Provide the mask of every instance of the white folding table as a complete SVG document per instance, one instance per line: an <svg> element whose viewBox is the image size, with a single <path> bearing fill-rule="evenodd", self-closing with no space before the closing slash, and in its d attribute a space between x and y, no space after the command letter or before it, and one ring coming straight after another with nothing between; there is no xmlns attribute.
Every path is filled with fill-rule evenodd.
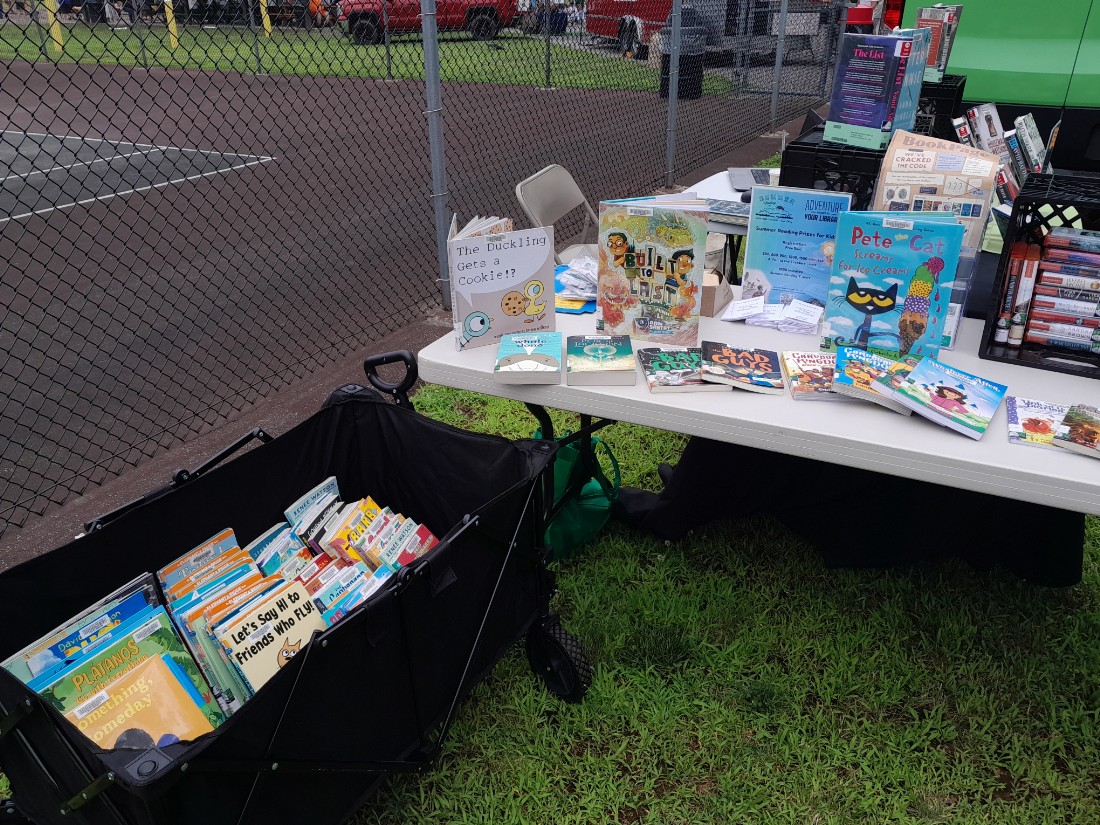
<svg viewBox="0 0 1100 825"><path fill-rule="evenodd" d="M869 403L854 401L795 401L789 396L764 395L734 389L720 393L650 393L640 373L635 387L582 387L559 385L521 385L497 383L492 373L497 347L488 346L457 352L451 332L419 351L419 374L425 381L616 421L624 421L687 434L1100 516L1100 461L1071 453L1012 444L1007 440L1006 411L1003 403L981 440L975 441L914 414L909 418ZM956 350L941 352L943 362L1007 385L1011 394L1061 403L1100 403L1100 381L981 359L976 354L983 324L980 320L962 319ZM701 323L702 339L775 350L816 350L819 338L706 318ZM557 326L565 335L594 333L594 315L557 315ZM635 348L647 345L635 340Z"/></svg>

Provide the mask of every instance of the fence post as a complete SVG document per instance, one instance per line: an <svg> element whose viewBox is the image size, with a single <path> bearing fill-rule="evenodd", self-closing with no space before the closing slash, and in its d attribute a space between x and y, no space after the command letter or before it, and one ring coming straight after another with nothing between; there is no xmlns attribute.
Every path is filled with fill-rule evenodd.
<svg viewBox="0 0 1100 825"><path fill-rule="evenodd" d="M50 39L50 48L58 57L63 53L64 43L64 39L61 25L57 17L58 11L58 5L57 0L44 0L44 5L46 25Z"/></svg>
<svg viewBox="0 0 1100 825"><path fill-rule="evenodd" d="M179 47L179 40L177 24L174 16L174 12L172 0L165 0L163 5L166 25L168 31L171 48L174 50Z"/></svg>
<svg viewBox="0 0 1100 825"><path fill-rule="evenodd" d="M420 0L424 55L425 83L432 180L432 197L435 223L440 285L443 309L451 310L450 285L447 251L447 186L444 145L438 35L436 13L436 0Z"/></svg>
<svg viewBox="0 0 1100 825"><path fill-rule="evenodd" d="M545 79L544 88L548 89L551 88L551 44L550 40L551 34L551 19L552 13L551 0L545 0L545 8L543 25L544 29L545 53Z"/></svg>
<svg viewBox="0 0 1100 825"><path fill-rule="evenodd" d="M778 127L778 102L782 71L784 60L786 26L787 22L788 0L781 0L778 24L778 37L776 45L776 54L771 99L770 122L770 129L774 132Z"/></svg>
<svg viewBox="0 0 1100 825"><path fill-rule="evenodd" d="M387 79L393 79L392 72L391 40L390 33L388 9L388 4L389 0L383 0L382 5L384 33L384 38L386 58L386 73Z"/></svg>
<svg viewBox="0 0 1100 825"><path fill-rule="evenodd" d="M670 36L672 41L670 51L668 110L666 142L666 184L671 186L674 180L675 168L676 119L678 103L679 61L681 46L681 18L682 0L673 0L672 8L670 16L671 26Z"/></svg>
<svg viewBox="0 0 1100 825"><path fill-rule="evenodd" d="M258 0L261 23L266 37L270 38L272 31L272 25L269 14L267 0ZM306 14L310 14L307 2Z"/></svg>

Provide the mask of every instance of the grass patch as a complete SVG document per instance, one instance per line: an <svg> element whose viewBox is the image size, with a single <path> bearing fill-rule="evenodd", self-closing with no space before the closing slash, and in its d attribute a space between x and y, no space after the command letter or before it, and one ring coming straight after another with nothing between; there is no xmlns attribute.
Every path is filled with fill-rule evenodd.
<svg viewBox="0 0 1100 825"><path fill-rule="evenodd" d="M393 39L388 62L385 45L359 46L338 32L275 28L270 38L259 37L247 28L208 29L195 26L179 27L179 48L172 49L165 28L114 29L77 23L66 27L63 53L54 56L42 43L41 29L7 25L0 28L0 60L53 61L68 63L158 67L306 76L412 80L424 79L423 52L419 36L404 36ZM444 82L545 86L545 42L509 32L494 41L473 41L461 33L440 38L441 77ZM551 86L569 88L657 91L660 72L641 62L551 44ZM729 94L733 85L723 77L707 75L704 81L705 94Z"/></svg>
<svg viewBox="0 0 1100 825"><path fill-rule="evenodd" d="M462 707L438 768L422 777L398 776L357 818L360 825L459 822L528 823L875 823L1095 823L1100 814L1100 521L1089 519L1084 583L1067 591L1036 588L1003 573L976 573L960 563L887 571L826 571L815 551L768 518L753 518L697 531L672 546L613 523L579 557L557 565L561 591L554 606L591 651L596 679L584 703L571 707L552 699L535 680L520 650L505 659ZM428 385L414 399L420 412L470 429L518 437L530 435L534 421L518 403ZM681 436L620 423L605 430L631 485L657 488L656 465L679 454ZM557 427L576 419L555 413Z"/></svg>

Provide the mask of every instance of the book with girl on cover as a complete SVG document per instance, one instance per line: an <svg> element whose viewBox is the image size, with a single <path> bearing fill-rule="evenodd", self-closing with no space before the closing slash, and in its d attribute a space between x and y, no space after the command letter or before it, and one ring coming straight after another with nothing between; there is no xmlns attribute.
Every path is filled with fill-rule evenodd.
<svg viewBox="0 0 1100 825"><path fill-rule="evenodd" d="M895 400L932 421L976 440L981 438L1007 392L1006 386L946 365L932 358L923 358L912 371L895 394Z"/></svg>

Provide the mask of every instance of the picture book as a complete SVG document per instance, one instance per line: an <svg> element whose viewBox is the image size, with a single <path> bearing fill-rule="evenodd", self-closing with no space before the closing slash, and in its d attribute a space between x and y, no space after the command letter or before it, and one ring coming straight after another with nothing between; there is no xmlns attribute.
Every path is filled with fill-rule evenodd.
<svg viewBox="0 0 1100 825"><path fill-rule="evenodd" d="M730 391L727 385L703 381L701 376L702 353L701 348L648 347L638 349L636 355L650 392L723 391Z"/></svg>
<svg viewBox="0 0 1100 825"><path fill-rule="evenodd" d="M200 709L214 728L225 719L195 661L179 637L163 607L154 608L151 615L134 624L118 639L93 648L51 679L50 684L34 688L43 698L63 713L82 704L112 682L150 658L166 655L172 659L189 680L201 698Z"/></svg>
<svg viewBox="0 0 1100 825"><path fill-rule="evenodd" d="M835 400L845 398L832 389L836 358L836 354L816 351L783 351L781 355L781 366L792 397L796 400Z"/></svg>
<svg viewBox="0 0 1100 825"><path fill-rule="evenodd" d="M519 384L559 384L562 376L562 333L555 331L539 332L523 332L504 335L500 340L494 371L494 379L500 383Z"/></svg>
<svg viewBox="0 0 1100 825"><path fill-rule="evenodd" d="M325 625L317 608L300 582L290 582L261 600L250 604L247 609L231 621L223 624L217 631L217 637L230 661L243 675L252 691L256 691L310 641L313 630L323 630Z"/></svg>
<svg viewBox="0 0 1100 825"><path fill-rule="evenodd" d="M928 29L898 30L888 34L843 33L840 44L835 78L824 133L824 141L879 150L885 147L896 129L912 130L915 123L924 71L931 42L931 33Z"/></svg>
<svg viewBox="0 0 1100 825"><path fill-rule="evenodd" d="M1055 449L1053 442L1054 436L1070 405L1060 404L1008 395L1005 399L1008 425L1008 438L1011 443Z"/></svg>
<svg viewBox="0 0 1100 825"><path fill-rule="evenodd" d="M935 356L939 351L963 236L963 226L945 221L924 221L856 212L841 212L838 221L838 230L827 304L824 315L822 349L835 352L839 346L857 346L895 360L906 354Z"/></svg>
<svg viewBox="0 0 1100 825"><path fill-rule="evenodd" d="M109 683L96 693L64 714L80 731L98 747L105 749L126 748L140 750L193 740L215 729L204 713L197 692L167 653L149 658Z"/></svg>
<svg viewBox="0 0 1100 825"><path fill-rule="evenodd" d="M596 331L607 335L624 335L665 346L698 346L699 306L702 291L707 232L707 205L705 201L673 201L643 198L623 201L605 201L600 204L598 290Z"/></svg>
<svg viewBox="0 0 1100 825"><path fill-rule="evenodd" d="M91 645L152 605L160 604L152 574L146 573L135 578L54 630L4 661L3 667L27 685L36 678L62 667L81 650Z"/></svg>
<svg viewBox="0 0 1100 825"><path fill-rule="evenodd" d="M1007 391L1006 386L946 365L930 357L925 357L917 364L894 395L896 400L926 418L974 439L981 439Z"/></svg>
<svg viewBox="0 0 1100 825"><path fill-rule="evenodd" d="M701 348L701 377L704 381L727 385L755 392L769 394L780 394L785 391L779 354L771 350L735 347L722 343L703 340Z"/></svg>
<svg viewBox="0 0 1100 825"><path fill-rule="evenodd" d="M836 367L833 389L838 393L877 404L900 414L910 415L912 410L874 389L875 382L887 373L897 361L857 347L839 346L836 355Z"/></svg>
<svg viewBox="0 0 1100 825"><path fill-rule="evenodd" d="M823 308L827 297L837 231L837 216L850 208L852 193L828 192L817 190L759 186L754 188L744 260L742 300L764 295L766 304L787 305L796 300ZM784 331L814 334L818 331L818 324L799 323ZM766 325L782 326L781 320ZM760 319L749 318L752 324Z"/></svg>
<svg viewBox="0 0 1100 825"><path fill-rule="evenodd" d="M1052 443L1056 446L1095 458L1100 458L1100 407L1083 404L1075 404L1070 406L1058 427Z"/></svg>
<svg viewBox="0 0 1100 825"><path fill-rule="evenodd" d="M484 346L496 346L504 335L515 333L532 333L550 331L555 328L555 259L553 226L513 231L490 231L468 225L463 230L454 232L448 241L448 264L451 287L452 316L457 350ZM489 230L498 230L500 223L492 225Z"/></svg>
<svg viewBox="0 0 1100 825"><path fill-rule="evenodd" d="M637 380L637 373L631 341L628 336L584 335L568 337L566 351L566 384L571 385L635 385Z"/></svg>

